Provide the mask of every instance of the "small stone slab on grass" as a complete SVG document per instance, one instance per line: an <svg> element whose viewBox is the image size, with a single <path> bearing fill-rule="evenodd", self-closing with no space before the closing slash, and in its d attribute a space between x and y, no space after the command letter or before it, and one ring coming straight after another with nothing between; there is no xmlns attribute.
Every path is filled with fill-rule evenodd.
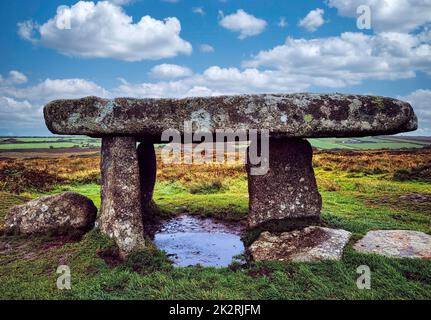
<svg viewBox="0 0 431 320"><path fill-rule="evenodd" d="M258 261L283 261L306 262L325 260L340 260L343 253L343 249L351 237L351 233L347 231L339 229L333 229L315 226L311 226L301 230L297 230L290 232L285 232L278 234L267 232L263 232L259 237L248 249L253 260Z"/></svg>
<svg viewBox="0 0 431 320"><path fill-rule="evenodd" d="M355 243L353 247L356 251L363 253L374 253L390 257L403 258L416 258L431 259L431 236L422 232L405 230L378 230L374 231L371 231L366 234L364 238Z"/></svg>

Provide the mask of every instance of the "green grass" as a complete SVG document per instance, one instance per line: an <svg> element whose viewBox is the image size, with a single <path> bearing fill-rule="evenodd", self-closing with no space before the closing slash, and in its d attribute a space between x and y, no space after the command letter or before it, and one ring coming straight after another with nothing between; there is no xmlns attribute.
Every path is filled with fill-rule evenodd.
<svg viewBox="0 0 431 320"><path fill-rule="evenodd" d="M313 147L326 150L331 149L336 149L367 150L390 149L415 148L421 148L425 146L430 144L430 142L423 141L419 142L415 140L405 137L398 139L395 137L368 137L364 138L354 138L354 141L358 141L358 143L352 143L352 139L346 138L328 138L312 139L308 139Z"/></svg>
<svg viewBox="0 0 431 320"><path fill-rule="evenodd" d="M337 144L337 142L332 139L329 139L323 138L321 139L308 139L312 146L319 149L349 149L348 146L344 145Z"/></svg>
<svg viewBox="0 0 431 320"><path fill-rule="evenodd" d="M95 142L99 139L95 139L86 137L78 137L80 138L72 137L45 137L47 138L42 137L42 138L37 137L35 138L16 138L18 141L23 142L39 142L43 141L56 142L68 141L72 142Z"/></svg>
<svg viewBox="0 0 431 320"><path fill-rule="evenodd" d="M96 254L97 250L110 247L112 243L96 231L92 231L80 243L70 244L48 251L29 261L21 260L2 264L0 271L0 287L1 297L5 299L431 299L431 264L426 261L403 259L397 260L371 255L359 254L348 248L343 256L343 260L338 262L302 263L253 263L245 267L220 269L195 267L179 268L170 268L157 254L154 259L147 253L141 261L144 266L151 266L151 272L134 272L128 263L115 267L110 267ZM72 282L72 290L58 291L55 286L57 276L55 272L61 256L61 263L66 264L71 268ZM366 264L372 270L371 290L359 290L356 285L357 267ZM139 257L132 264L140 263Z"/></svg>
<svg viewBox="0 0 431 320"><path fill-rule="evenodd" d="M329 261L314 263L283 263L279 262L251 263L244 266L233 265L229 268L171 267L160 253L151 248L118 266L111 267L96 253L113 247L112 241L94 230L77 243L71 243L47 250L39 249L48 239L35 237L26 238L14 237L3 238L0 243L6 242L16 249L7 254L0 254L0 298L7 299L261 299L431 299L431 261L412 259L393 259L375 255L359 254L352 249L352 244L369 230L378 229L406 229L419 230L431 234L431 216L428 204L414 204L400 200L399 196L410 193L430 193L429 184L411 181L399 182L388 179L383 175L368 175L324 170L318 167L316 173L324 203L322 215L323 224L348 230L354 234L340 261ZM243 177L226 179L218 189L204 187L197 193L179 183L157 183L154 195L155 201L165 215L173 215L185 212L234 220L246 218L248 208L247 181ZM95 184L57 186L51 193L74 191L89 196L100 208L100 186ZM56 269L59 264L69 264L72 274L72 291L61 291L56 289ZM17 196L0 192L0 223L9 206L22 202L28 197L42 196L48 193L34 193ZM359 290L356 285L357 274L356 270L359 265L368 265L371 270L371 290ZM335 186L333 191L325 185L323 181L330 181ZM34 252L30 258L21 252L27 250Z"/></svg>

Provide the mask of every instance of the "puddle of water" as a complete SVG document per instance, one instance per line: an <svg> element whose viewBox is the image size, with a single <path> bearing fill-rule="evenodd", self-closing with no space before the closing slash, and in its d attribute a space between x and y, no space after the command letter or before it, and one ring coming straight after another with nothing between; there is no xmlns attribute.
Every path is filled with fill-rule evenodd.
<svg viewBox="0 0 431 320"><path fill-rule="evenodd" d="M209 218L200 218L187 215L183 215L164 222L154 232L154 241L158 248L167 252L174 264L178 266L200 265L208 267L226 267L231 263L233 257L244 252L244 246L240 237L244 227L239 223L228 223L222 222Z"/></svg>

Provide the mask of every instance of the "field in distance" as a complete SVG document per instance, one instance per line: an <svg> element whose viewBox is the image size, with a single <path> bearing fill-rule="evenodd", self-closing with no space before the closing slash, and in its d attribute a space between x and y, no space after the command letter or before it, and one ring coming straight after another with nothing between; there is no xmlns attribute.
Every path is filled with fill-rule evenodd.
<svg viewBox="0 0 431 320"><path fill-rule="evenodd" d="M331 138L309 139L309 140L313 147L324 150L345 149L369 150L384 149L413 149L426 147L431 145L431 137L397 136L378 136L376 137L352 138Z"/></svg>
<svg viewBox="0 0 431 320"><path fill-rule="evenodd" d="M0 137L0 151L12 150L16 151L17 150L44 149L67 148L75 148L88 149L99 148L101 144L100 139L91 138L82 136L69 137L69 136L61 137L63 136L53 136L51 137Z"/></svg>
<svg viewBox="0 0 431 320"><path fill-rule="evenodd" d="M24 152L41 151L45 149L49 149L53 152L57 152L78 151L87 151L100 148L101 144L101 140L84 136L51 136L49 137L0 137L0 152L10 153L11 152ZM351 138L331 138L309 139L312 146L318 149L327 150L347 149L354 150L398 149L414 149L426 147L431 145L431 137L395 136L379 136L377 137Z"/></svg>

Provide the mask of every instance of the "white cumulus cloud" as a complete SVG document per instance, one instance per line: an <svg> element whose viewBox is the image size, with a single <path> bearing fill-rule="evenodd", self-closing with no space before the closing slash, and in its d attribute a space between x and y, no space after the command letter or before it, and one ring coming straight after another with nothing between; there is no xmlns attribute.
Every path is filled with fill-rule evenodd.
<svg viewBox="0 0 431 320"><path fill-rule="evenodd" d="M323 17L324 13L323 9L318 8L310 11L304 18L300 20L298 24L299 26L304 28L309 31L312 32L316 31L317 29L325 23L325 21Z"/></svg>
<svg viewBox="0 0 431 320"><path fill-rule="evenodd" d="M27 76L20 72L15 70L11 70L6 77L2 77L4 76L0 75L0 85L4 86L6 85L10 85L23 84L27 82L28 81Z"/></svg>
<svg viewBox="0 0 431 320"><path fill-rule="evenodd" d="M366 79L391 80L410 78L415 77L417 71L422 71L431 75L431 47L428 37L423 35L412 35L401 33L384 33L373 35L347 32L335 37L304 39L287 38L286 42L269 50L261 51L243 64L246 67L268 67L290 75L294 75L298 77L307 77L310 84L325 87L340 87L359 84Z"/></svg>
<svg viewBox="0 0 431 320"><path fill-rule="evenodd" d="M43 124L43 116L42 111L40 107L34 107L29 101L25 100L18 100L8 97L4 96L0 96L0 130L3 129L9 130L12 128L28 128L41 127Z"/></svg>
<svg viewBox="0 0 431 320"><path fill-rule="evenodd" d="M337 9L338 13L342 16L353 17L357 17L357 8L361 5L366 5L370 7L371 13L371 25L374 30L379 31L386 31L409 32L413 31L418 28L431 22L431 0L329 0L328 3L329 6Z"/></svg>
<svg viewBox="0 0 431 320"><path fill-rule="evenodd" d="M56 15L40 26L31 21L22 22L18 24L18 32L24 39L32 41L36 45L52 48L65 55L89 58L110 58L129 61L154 60L173 57L179 54L189 54L193 51L191 44L180 37L181 25L179 20L172 16L162 21L155 19L148 15L141 18L137 23L133 23L133 18L127 15L121 7L112 3L105 1L95 3L80 1L74 5L58 11Z"/></svg>
<svg viewBox="0 0 431 320"><path fill-rule="evenodd" d="M192 70L186 67L173 64L161 64L156 66L155 66L151 69L150 74L150 75L157 78L163 78L167 79L172 78L186 77L191 75L193 74Z"/></svg>
<svg viewBox="0 0 431 320"><path fill-rule="evenodd" d="M3 131L15 128L38 129L44 131L46 130L43 118L43 105L50 101L55 99L72 98L80 98L85 96L96 95L103 97L112 97L110 92L93 82L85 79L46 79L34 85L23 85L27 82L27 78L23 73L14 70L9 72L6 77L0 76L0 130Z"/></svg>
<svg viewBox="0 0 431 320"><path fill-rule="evenodd" d="M408 102L411 104L418 118L418 130L409 134L414 135L424 135L431 136L431 90L427 89L420 89L413 92L406 96L400 97L399 98Z"/></svg>
<svg viewBox="0 0 431 320"><path fill-rule="evenodd" d="M109 96L109 92L93 82L83 79L49 79L49 78L35 85L24 87L0 87L0 94L19 99L27 99L31 101L46 102L56 99L69 98L76 98L93 95L98 95L102 97L106 97Z"/></svg>
<svg viewBox="0 0 431 320"><path fill-rule="evenodd" d="M265 20L257 18L241 9L240 8L237 12L226 16L220 11L220 17L219 24L223 27L229 30L239 33L239 39L244 39L248 37L255 36L263 32L266 27L267 23Z"/></svg>
<svg viewBox="0 0 431 320"><path fill-rule="evenodd" d="M167 81L136 83L132 84L124 81L116 88L112 91L115 96L142 97L176 97L199 96L214 96L224 94L258 93L279 92L287 92L304 91L309 85L303 79L277 71L266 70L262 71L252 68L247 68L243 70L236 68L224 68L217 66L213 66L208 68L202 73L180 79Z"/></svg>
<svg viewBox="0 0 431 320"><path fill-rule="evenodd" d="M31 110L32 106L27 100L19 101L9 97L2 96L1 98L0 96L0 112L4 113L2 112L12 113L16 111L24 111Z"/></svg>

